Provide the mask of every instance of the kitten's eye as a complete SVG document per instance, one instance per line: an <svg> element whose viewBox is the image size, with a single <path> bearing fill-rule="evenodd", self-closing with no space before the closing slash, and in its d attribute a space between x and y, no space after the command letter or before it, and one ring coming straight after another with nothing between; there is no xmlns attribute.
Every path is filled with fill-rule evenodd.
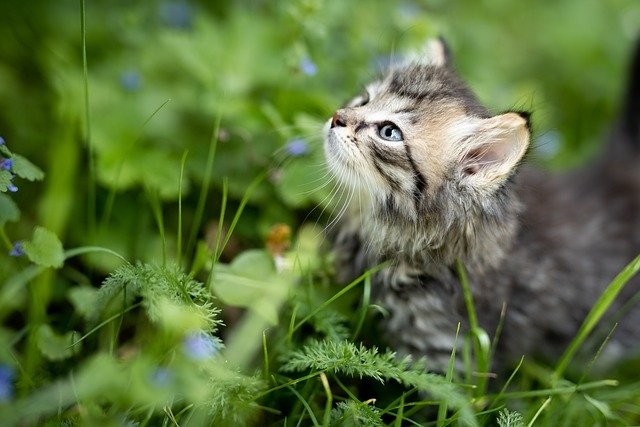
<svg viewBox="0 0 640 427"><path fill-rule="evenodd" d="M395 124L391 123L385 123L379 127L378 133L380 137L386 140L391 141L403 141L403 136L401 131Z"/></svg>

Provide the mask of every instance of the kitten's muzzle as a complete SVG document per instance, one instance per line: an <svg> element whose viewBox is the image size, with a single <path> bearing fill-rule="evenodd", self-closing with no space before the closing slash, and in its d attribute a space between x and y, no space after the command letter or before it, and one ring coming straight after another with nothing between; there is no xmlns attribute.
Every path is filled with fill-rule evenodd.
<svg viewBox="0 0 640 427"><path fill-rule="evenodd" d="M346 120L339 110L334 113L332 117L331 124L330 128L339 127L346 127Z"/></svg>

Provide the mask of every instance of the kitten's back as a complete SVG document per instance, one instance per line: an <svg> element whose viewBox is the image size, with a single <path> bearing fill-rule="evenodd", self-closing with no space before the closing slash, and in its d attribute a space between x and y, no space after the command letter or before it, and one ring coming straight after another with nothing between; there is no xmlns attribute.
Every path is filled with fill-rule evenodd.
<svg viewBox="0 0 640 427"><path fill-rule="evenodd" d="M637 44L630 71L628 89L619 120L595 161L580 170L561 174L550 174L531 167L523 167L518 176L518 193L524 205L521 220L521 229L513 252L505 264L516 288L510 291L510 303L514 318L536 319L537 327L511 328L513 332L506 331L503 341L516 354L529 347L532 352L537 343L546 343L546 347L536 347L545 354L553 358L575 334L575 325L579 324L603 290L624 266L640 254L640 43ZM612 354L623 348L639 350L640 330L640 306L629 307L626 319L618 325L609 349ZM612 315L632 299L640 287L640 277L635 277L627 285L610 312ZM600 325L602 335L613 327L613 319ZM504 270L495 272L495 276L504 276Z"/></svg>

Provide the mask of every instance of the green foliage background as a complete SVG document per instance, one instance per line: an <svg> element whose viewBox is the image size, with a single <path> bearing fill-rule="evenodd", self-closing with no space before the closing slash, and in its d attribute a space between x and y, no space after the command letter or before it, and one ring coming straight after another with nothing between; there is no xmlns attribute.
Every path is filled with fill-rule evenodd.
<svg viewBox="0 0 640 427"><path fill-rule="evenodd" d="M566 422L626 423L638 417L637 384L604 397L579 394L576 399L558 398L548 405L536 399L535 386L549 387L558 396L565 384L546 384L539 375L525 376L520 390L531 399L509 401L503 396L478 395L450 384L452 379L425 373L415 365L356 345L371 313L364 279L343 295L331 280L331 263L321 250L320 228L330 212L320 133L323 122L392 58L420 48L428 36L444 35L450 45L459 72L492 110L531 109L536 137L534 159L545 167L564 168L578 165L597 152L623 98L629 52L640 33L640 4L636 0L519 2L506 0L340 1L335 0L231 1L58 1L0 2L0 133L15 159L29 158L14 181L18 192L0 194L0 220L6 255L0 255L0 364L13 371L6 400L0 396L0 418L14 422L125 423L132 420L146 425L264 423L359 425L405 422L404 400L431 394L437 402L439 423L510 423L521 415L499 411L506 404L522 412L528 420L551 423L562 413ZM193 330L212 335L218 357L194 362L180 348ZM382 404L371 405L361 383L343 384L338 377L394 379L398 389L378 390ZM293 228L293 248L275 256L264 248L278 223ZM172 372L160 385L148 379L160 368ZM24 242L25 257L8 256L16 241ZM327 364L332 354L342 354L346 367ZM542 404L549 415L546 420L535 415ZM303 153L293 151L291 143L301 144ZM373 375L361 366L383 369ZM360 300L357 314L349 308ZM306 342L307 334L321 341Z"/></svg>

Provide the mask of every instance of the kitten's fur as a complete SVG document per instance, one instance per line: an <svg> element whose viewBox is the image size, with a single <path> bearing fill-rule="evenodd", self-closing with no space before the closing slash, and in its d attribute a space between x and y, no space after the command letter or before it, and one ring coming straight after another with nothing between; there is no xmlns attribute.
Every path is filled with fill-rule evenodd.
<svg viewBox="0 0 640 427"><path fill-rule="evenodd" d="M496 363L511 362L523 355L556 358L576 332L589 309L611 279L640 252L640 162L638 65L632 73L636 93L631 93L621 126L599 161L579 173L551 176L520 164L529 147L530 135L527 113L511 112L493 116L452 70L446 46L440 40L431 40L423 54L392 69L389 73L366 87L367 92L336 112L325 128L325 151L328 165L342 186L356 193L345 219L339 225L334 239L340 280L346 281L387 260L391 264L372 278L376 300L390 312L383 324L388 341L399 351L427 356L433 368L443 368L450 355L458 322L465 327L467 315L454 265L458 258L467 269L481 326L491 334L497 327L504 302L507 310ZM608 347L611 353L639 346L640 310L634 308L616 331ZM640 281L634 278L616 308L637 292ZM398 137L392 131L394 124L402 132L402 141L384 140L379 132Z"/></svg>

